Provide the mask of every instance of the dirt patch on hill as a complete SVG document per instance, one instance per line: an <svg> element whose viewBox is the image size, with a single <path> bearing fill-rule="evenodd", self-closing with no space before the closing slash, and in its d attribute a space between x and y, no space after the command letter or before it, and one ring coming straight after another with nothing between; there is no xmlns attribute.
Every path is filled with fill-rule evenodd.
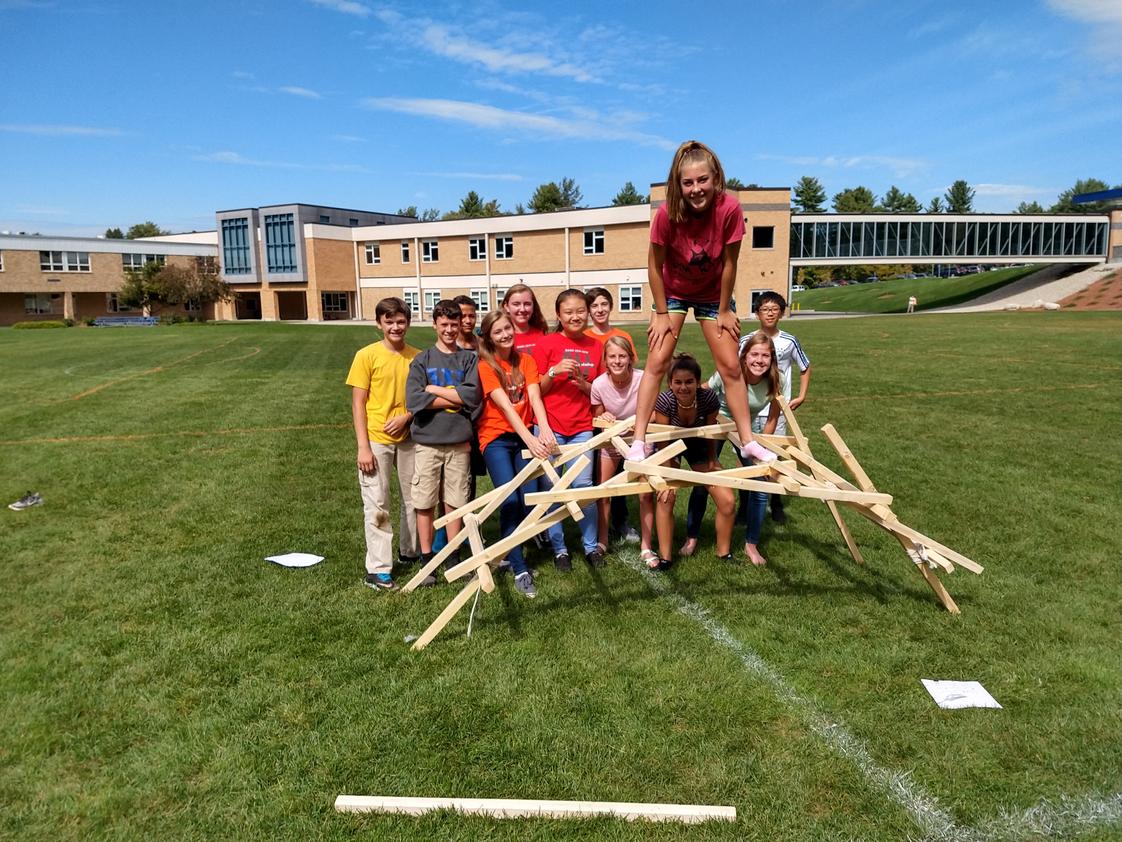
<svg viewBox="0 0 1122 842"><path fill-rule="evenodd" d="M1081 290L1059 302L1064 310L1122 310L1122 269L1098 280Z"/></svg>

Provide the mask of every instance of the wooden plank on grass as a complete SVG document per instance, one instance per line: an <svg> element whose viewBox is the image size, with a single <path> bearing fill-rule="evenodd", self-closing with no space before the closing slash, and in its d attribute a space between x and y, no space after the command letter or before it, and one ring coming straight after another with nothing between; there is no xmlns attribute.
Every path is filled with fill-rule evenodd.
<svg viewBox="0 0 1122 842"><path fill-rule="evenodd" d="M694 824L712 820L736 821L736 807L703 805L521 799L431 798L339 795L334 803L337 812L361 812L400 813L414 816L437 810L451 810L468 815L480 815L492 818L546 818L557 819L599 816L612 816L630 821L674 822Z"/></svg>
<svg viewBox="0 0 1122 842"><path fill-rule="evenodd" d="M479 577L473 577L465 586L449 603L441 613L417 640L413 644L411 648L416 651L423 649L447 624L463 606L481 587L481 583Z"/></svg>
<svg viewBox="0 0 1122 842"><path fill-rule="evenodd" d="M464 528L468 533L468 539L473 556L484 551L485 547L480 531L479 519L474 515L467 515L464 520ZM481 588L484 593L492 593L496 587L489 565L485 564L477 567L477 574L480 578Z"/></svg>
<svg viewBox="0 0 1122 842"><path fill-rule="evenodd" d="M883 528L895 534L910 539L905 548L912 548L912 542L918 542L930 549L934 549L939 555L972 572L979 574L984 571L984 567L967 557L897 520L888 520L879 516L864 506L854 506L853 508L867 518Z"/></svg>

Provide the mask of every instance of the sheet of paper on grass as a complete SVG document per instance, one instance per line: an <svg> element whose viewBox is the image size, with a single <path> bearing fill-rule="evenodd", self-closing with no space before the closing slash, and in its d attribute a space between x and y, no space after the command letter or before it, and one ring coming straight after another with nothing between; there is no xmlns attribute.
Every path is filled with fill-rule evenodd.
<svg viewBox="0 0 1122 842"><path fill-rule="evenodd" d="M324 560L324 557L307 553L294 552L285 554L266 557L266 561L270 561L282 566L294 568L300 568L312 566Z"/></svg>
<svg viewBox="0 0 1122 842"><path fill-rule="evenodd" d="M922 683L939 707L945 709L957 709L977 707L1002 709L1000 705L978 681L961 681L921 679Z"/></svg>

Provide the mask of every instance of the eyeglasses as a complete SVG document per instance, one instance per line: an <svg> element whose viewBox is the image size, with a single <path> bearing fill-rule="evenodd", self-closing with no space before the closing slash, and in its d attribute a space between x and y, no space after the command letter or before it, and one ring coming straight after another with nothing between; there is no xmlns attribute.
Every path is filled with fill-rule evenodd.
<svg viewBox="0 0 1122 842"><path fill-rule="evenodd" d="M762 307L757 310L758 313L767 314L777 314L781 312L780 308L776 307Z"/></svg>

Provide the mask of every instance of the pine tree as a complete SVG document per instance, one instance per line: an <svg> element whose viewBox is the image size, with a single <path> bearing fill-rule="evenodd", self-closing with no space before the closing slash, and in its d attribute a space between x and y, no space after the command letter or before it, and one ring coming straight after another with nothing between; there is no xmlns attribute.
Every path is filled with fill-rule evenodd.
<svg viewBox="0 0 1122 842"><path fill-rule="evenodd" d="M825 209L826 193L820 181L813 177L803 176L797 183L794 189L794 197L793 202L798 212L803 213L822 213Z"/></svg>
<svg viewBox="0 0 1122 842"><path fill-rule="evenodd" d="M955 181L946 193L945 198L949 213L964 214L973 212L973 200L975 192L965 180L960 179Z"/></svg>

